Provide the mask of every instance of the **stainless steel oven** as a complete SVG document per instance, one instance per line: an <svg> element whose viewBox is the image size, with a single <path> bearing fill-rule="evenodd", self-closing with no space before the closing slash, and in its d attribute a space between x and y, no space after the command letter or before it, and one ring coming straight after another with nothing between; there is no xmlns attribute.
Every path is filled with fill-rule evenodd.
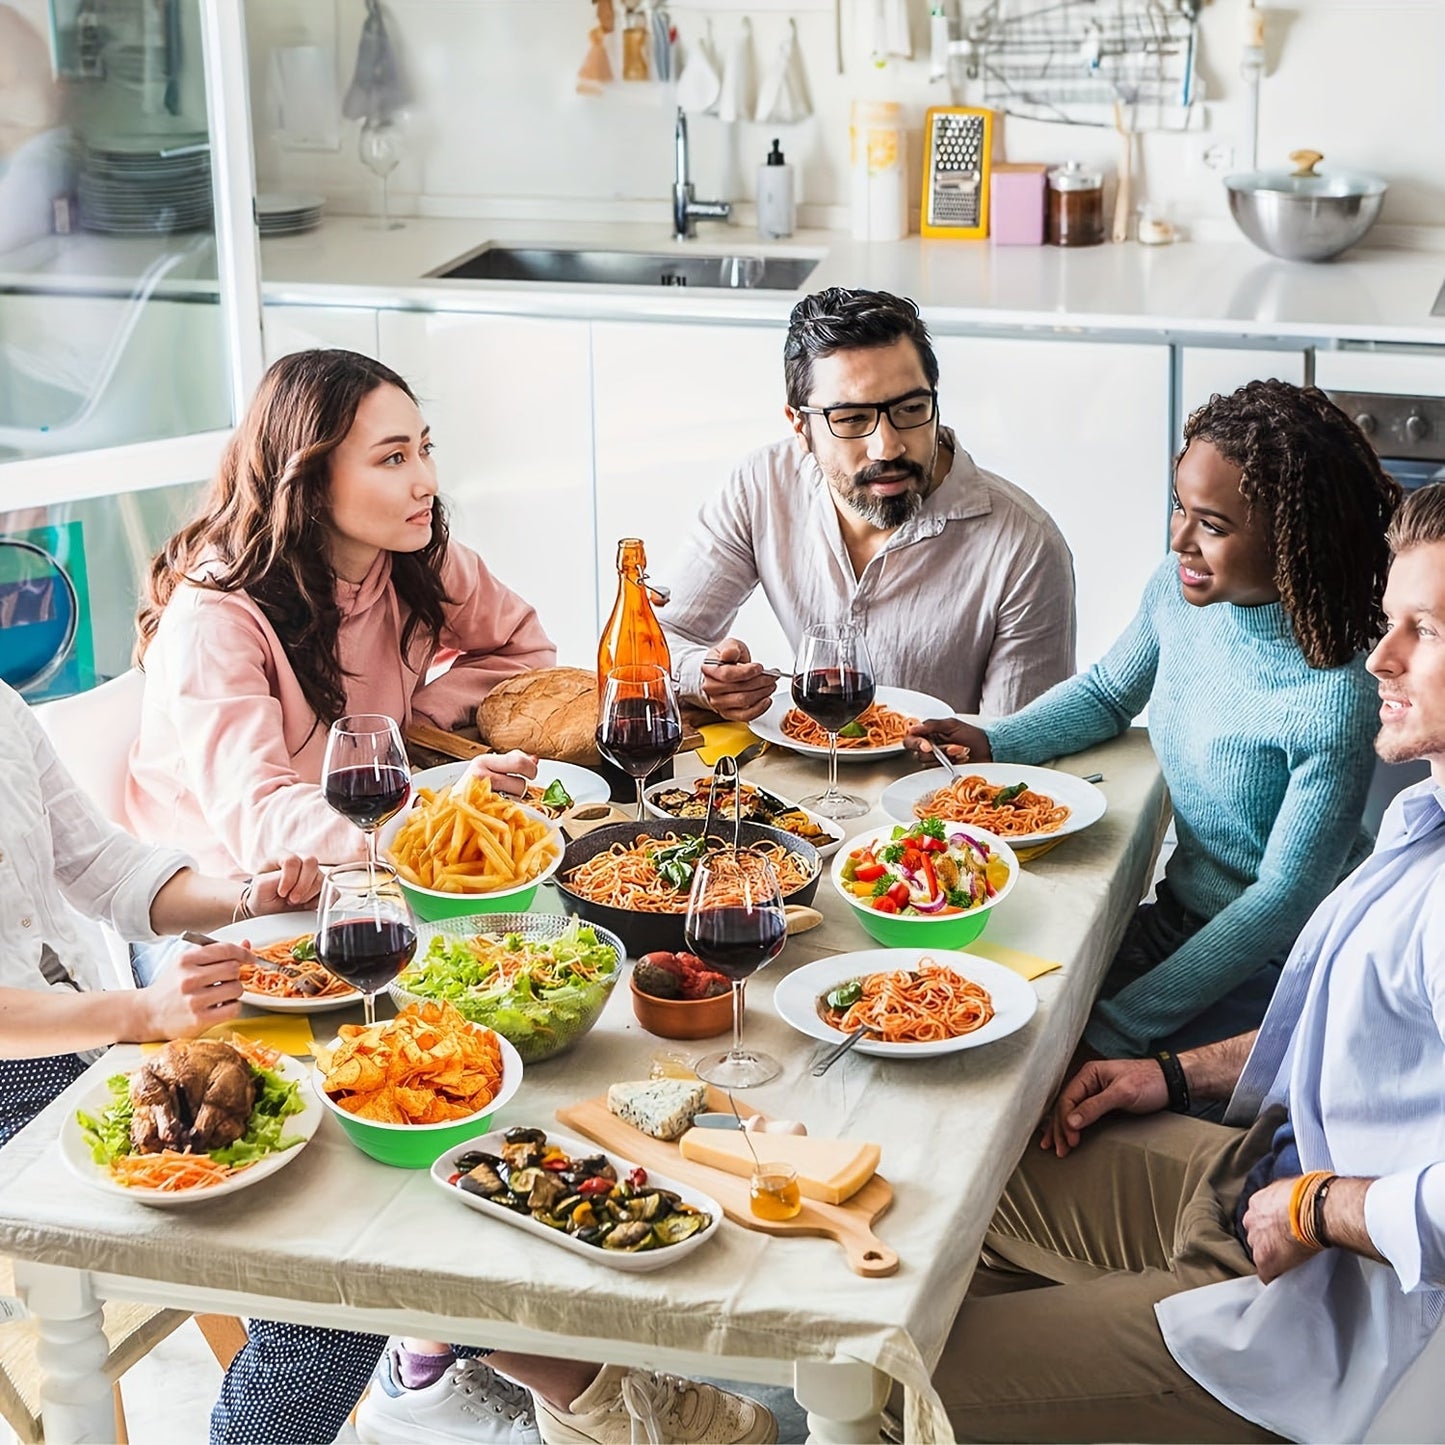
<svg viewBox="0 0 1445 1445"><path fill-rule="evenodd" d="M1326 394L1360 426L1385 468L1407 492L1445 478L1445 397L1331 390ZM1396 765L1377 763L1365 814L1365 822L1374 832L1391 798L1404 787L1429 775L1429 765L1423 761Z"/></svg>

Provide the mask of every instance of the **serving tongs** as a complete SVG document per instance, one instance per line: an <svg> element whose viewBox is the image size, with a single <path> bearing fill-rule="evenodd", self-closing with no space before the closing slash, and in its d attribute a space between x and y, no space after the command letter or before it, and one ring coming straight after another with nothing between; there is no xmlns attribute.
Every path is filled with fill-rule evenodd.
<svg viewBox="0 0 1445 1445"><path fill-rule="evenodd" d="M742 795L738 764L735 757L725 754L719 758L714 766L702 834L708 853L730 851L735 854L741 851ZM733 830L731 847L713 848L711 843L716 800L720 787L730 785L733 790Z"/></svg>

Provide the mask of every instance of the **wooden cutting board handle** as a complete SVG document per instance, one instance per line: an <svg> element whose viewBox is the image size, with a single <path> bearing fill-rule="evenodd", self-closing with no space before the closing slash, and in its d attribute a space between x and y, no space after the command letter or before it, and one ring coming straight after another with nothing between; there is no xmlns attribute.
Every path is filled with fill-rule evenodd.
<svg viewBox="0 0 1445 1445"><path fill-rule="evenodd" d="M491 753L493 749L487 744L465 738L455 733L425 723L413 722L404 730L404 739L409 744L461 760L469 760L474 757Z"/></svg>

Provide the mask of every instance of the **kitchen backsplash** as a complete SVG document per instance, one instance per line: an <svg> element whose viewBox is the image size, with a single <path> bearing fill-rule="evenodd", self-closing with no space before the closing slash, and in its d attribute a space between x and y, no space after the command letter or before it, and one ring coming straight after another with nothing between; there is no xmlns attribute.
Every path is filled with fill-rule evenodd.
<svg viewBox="0 0 1445 1445"><path fill-rule="evenodd" d="M415 96L407 117L407 153L391 180L394 205L423 214L665 219L673 165L671 88L617 81L597 96L579 95L575 83L594 15L588 0L388 0L386 14ZM1385 226L1445 226L1445 172L1439 161L1445 133L1445 0L1296 0L1289 8L1266 5L1269 64L1259 103L1260 165L1283 165L1289 151L1306 147L1324 152L1326 164L1378 171L1390 181ZM833 7L721 0L717 8L675 3L670 11L684 47L711 26L716 50L725 56L745 17L751 25L754 70L757 77L795 22L813 115L791 126L694 118L692 174L699 195L751 203L754 173L775 134L796 171L800 225L846 226L849 109L855 98L901 101L912 132L909 189L916 215L923 111L954 100L944 82L929 83L927 0L909 0L914 59L871 66L851 21L872 12L861 0L843 0L845 73L836 73ZM351 77L363 13L359 0L247 0L260 187L322 190L337 210L365 210L375 202L376 183L356 159L356 123L341 123L333 148L301 148L275 129L273 48L319 44L335 67L338 96ZM1164 215L1204 230L1227 217L1220 174L1205 158L1247 169L1245 86L1240 76L1245 0L1212 0L1200 13L1198 70L1206 89L1208 130L1141 137L1136 193ZM1006 118L1001 126L1004 159L1050 161L1077 158L1114 170L1120 139L1110 130ZM975 103L966 82L957 101Z"/></svg>

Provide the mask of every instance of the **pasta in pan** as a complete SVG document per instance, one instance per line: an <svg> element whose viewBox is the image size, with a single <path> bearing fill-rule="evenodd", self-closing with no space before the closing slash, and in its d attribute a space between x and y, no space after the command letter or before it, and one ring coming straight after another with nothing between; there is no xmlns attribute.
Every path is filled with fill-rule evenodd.
<svg viewBox="0 0 1445 1445"><path fill-rule="evenodd" d="M955 779L945 786L922 796L913 805L914 816L921 819L932 816L955 822L972 824L1004 837L1016 837L1057 831L1069 819L1071 808L1020 784L1000 787L975 774Z"/></svg>
<svg viewBox="0 0 1445 1445"><path fill-rule="evenodd" d="M852 737L840 732L837 743L840 749L871 749L901 744L909 727L917 720L885 705L874 702L850 725L863 729L862 735ZM796 741L825 749L829 743L829 733L797 707L787 710L781 724L783 734Z"/></svg>
<svg viewBox="0 0 1445 1445"><path fill-rule="evenodd" d="M566 873L562 879L569 890L591 901L636 912L681 914L687 910L689 887L679 887L660 874L653 855L665 849L677 849L688 843L691 837L668 833L660 837L640 833L632 845L617 843ZM781 893L785 897L807 885L813 873L801 857L777 843L766 842L754 845L747 850L768 859L777 873ZM733 901L742 904L742 896Z"/></svg>

